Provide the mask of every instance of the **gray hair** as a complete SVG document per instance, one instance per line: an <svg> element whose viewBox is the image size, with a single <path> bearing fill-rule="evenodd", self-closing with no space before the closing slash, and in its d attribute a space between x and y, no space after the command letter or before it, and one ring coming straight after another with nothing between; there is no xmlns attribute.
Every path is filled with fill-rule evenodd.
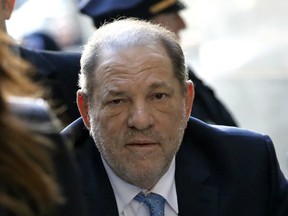
<svg viewBox="0 0 288 216"><path fill-rule="evenodd" d="M153 24L149 22L132 18L118 20L102 26L98 29L95 32L84 47L83 53L81 59L81 70L79 76L79 86L81 90L88 98L92 96L92 92L97 84L95 75L95 70L97 63L98 56L100 55L102 49L110 48L115 49L126 49L138 45L149 46L161 42L171 60L173 66L173 70L183 89L184 93L186 89L187 71L183 52L175 34L161 26L157 24Z"/></svg>

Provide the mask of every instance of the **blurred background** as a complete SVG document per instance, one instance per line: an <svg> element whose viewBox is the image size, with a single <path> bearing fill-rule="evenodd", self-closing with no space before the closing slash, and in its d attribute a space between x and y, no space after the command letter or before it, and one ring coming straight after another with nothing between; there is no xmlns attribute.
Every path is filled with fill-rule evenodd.
<svg viewBox="0 0 288 216"><path fill-rule="evenodd" d="M241 127L270 135L273 139L281 167L284 173L288 178L288 145L287 141L288 135L288 18L287 14L288 2L284 0L182 0L188 8L181 12L186 22L187 28L181 33L181 40L188 63L203 80L215 90L215 92L232 113ZM81 51L81 47L94 30L91 19L79 13L76 7L76 0L16 0L16 6L11 18L8 22L8 31L10 35L28 47L39 48L41 45L37 38L44 35L50 41L49 50Z"/></svg>

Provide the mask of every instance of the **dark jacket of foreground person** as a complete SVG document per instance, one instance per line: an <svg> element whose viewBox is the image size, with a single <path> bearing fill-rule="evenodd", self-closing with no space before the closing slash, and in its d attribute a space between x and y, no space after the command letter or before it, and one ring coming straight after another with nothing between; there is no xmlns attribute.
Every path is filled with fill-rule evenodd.
<svg viewBox="0 0 288 216"><path fill-rule="evenodd" d="M64 203L59 204L57 208L53 210L53 216L84 216L86 211L81 188L79 174L76 168L76 164L70 148L66 139L60 136L59 123L44 101L39 99L15 98L9 102L10 109L23 121L27 129L33 133L40 135L46 138L52 146L46 148L52 160L53 166L55 170L56 182L59 185L61 193L64 199Z"/></svg>

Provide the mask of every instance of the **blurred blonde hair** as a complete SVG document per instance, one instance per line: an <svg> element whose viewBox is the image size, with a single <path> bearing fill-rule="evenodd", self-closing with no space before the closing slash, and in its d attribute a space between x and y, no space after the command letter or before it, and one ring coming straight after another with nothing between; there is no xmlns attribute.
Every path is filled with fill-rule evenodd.
<svg viewBox="0 0 288 216"><path fill-rule="evenodd" d="M8 100L10 96L21 96L38 97L42 95L43 90L29 79L29 71L33 71L31 65L14 55L12 51L13 44L5 33L0 32L0 126L1 130L0 135L0 206L6 211L15 215L27 216L42 215L49 215L62 200L58 186L54 180L55 176L52 162L48 154L47 148L50 141L39 135L33 134L25 127L23 122L14 114L9 110Z"/></svg>

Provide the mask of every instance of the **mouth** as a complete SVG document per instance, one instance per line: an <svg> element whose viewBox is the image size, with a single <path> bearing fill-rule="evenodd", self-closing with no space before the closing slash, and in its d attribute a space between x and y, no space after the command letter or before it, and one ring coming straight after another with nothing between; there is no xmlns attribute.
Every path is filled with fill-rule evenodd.
<svg viewBox="0 0 288 216"><path fill-rule="evenodd" d="M150 139L132 139L134 140L130 140L126 145L126 149L132 154L130 154L131 160L134 159L137 161L146 161L155 160L158 156L159 158L159 152L161 148L160 143L154 140Z"/></svg>
<svg viewBox="0 0 288 216"><path fill-rule="evenodd" d="M152 140L132 140L128 142L127 145L127 146L132 147L142 147L142 148L146 147L150 147L155 146L160 144Z"/></svg>
<svg viewBox="0 0 288 216"><path fill-rule="evenodd" d="M131 144L148 144L155 143L157 142L153 139L149 138L135 138L137 139L132 139L128 140L128 142L126 143Z"/></svg>
<svg viewBox="0 0 288 216"><path fill-rule="evenodd" d="M148 143L142 144L144 143L138 144L140 143L135 143L133 144L129 144L128 147L133 148L145 149L146 148L153 148L158 145L155 143Z"/></svg>

